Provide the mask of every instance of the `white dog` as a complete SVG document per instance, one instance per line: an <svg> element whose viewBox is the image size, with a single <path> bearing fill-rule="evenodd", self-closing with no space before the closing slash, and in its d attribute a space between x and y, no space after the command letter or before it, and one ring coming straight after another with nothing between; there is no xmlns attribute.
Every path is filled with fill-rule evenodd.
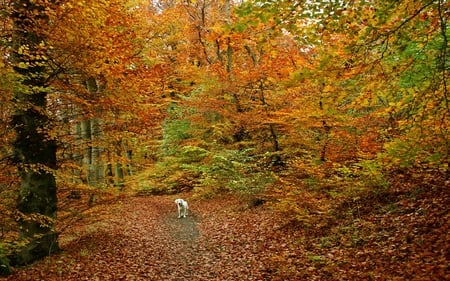
<svg viewBox="0 0 450 281"><path fill-rule="evenodd" d="M184 217L185 218L187 216L188 210L189 209L187 201L186 201L182 199L176 199L175 202L177 204L178 212L178 218Z"/></svg>

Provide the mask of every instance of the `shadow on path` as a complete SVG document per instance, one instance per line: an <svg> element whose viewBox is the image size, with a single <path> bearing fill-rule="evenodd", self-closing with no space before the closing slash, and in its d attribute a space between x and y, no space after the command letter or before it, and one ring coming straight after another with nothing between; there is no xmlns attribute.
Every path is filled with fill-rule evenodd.
<svg viewBox="0 0 450 281"><path fill-rule="evenodd" d="M174 212L169 214L165 217L164 222L167 226L169 232L168 234L173 240L188 243L195 243L199 235L199 231L197 227L198 221L198 217L194 214L190 212L186 218L178 218L174 207Z"/></svg>

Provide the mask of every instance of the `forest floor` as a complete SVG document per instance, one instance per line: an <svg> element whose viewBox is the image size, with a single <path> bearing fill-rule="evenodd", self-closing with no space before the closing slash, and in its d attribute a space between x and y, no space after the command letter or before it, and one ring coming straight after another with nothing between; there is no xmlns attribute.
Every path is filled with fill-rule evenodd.
<svg viewBox="0 0 450 281"><path fill-rule="evenodd" d="M24 268L16 269L14 274L1 280L15 281L32 280L192 280L355 280L450 280L449 245L449 193L447 187L442 186L436 191L421 194L400 193L379 206L374 202L358 209L358 217L346 218L344 211L336 215L325 225L303 225L293 222L267 204L252 206L235 197L227 195L208 200L193 199L189 194L182 195L190 202L191 212L187 218L178 219L173 195L130 197L126 196L99 203L83 213L83 218L73 222L60 233L60 245L62 251Z"/></svg>
<svg viewBox="0 0 450 281"><path fill-rule="evenodd" d="M269 241L263 241L264 236L246 237L250 228L262 230L261 223L266 224L265 228L277 228L267 216L264 221L255 218L259 212L250 212L247 217L238 218L230 214L236 211L236 198L228 197L211 201L190 201L190 212L187 218L178 219L174 200L176 196L166 196L126 197L122 200L101 205L91 209L84 218L65 229L60 236L61 252L37 262L28 267L19 269L5 280L163 280L269 280L270 273L256 253L263 253L267 247L277 247ZM240 228L230 227L237 223ZM253 243L249 243L251 239L257 239Z"/></svg>

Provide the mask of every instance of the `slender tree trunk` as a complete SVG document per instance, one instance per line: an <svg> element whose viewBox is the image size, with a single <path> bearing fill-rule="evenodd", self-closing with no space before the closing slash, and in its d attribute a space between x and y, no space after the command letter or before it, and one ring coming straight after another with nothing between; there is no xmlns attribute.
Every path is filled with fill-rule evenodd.
<svg viewBox="0 0 450 281"><path fill-rule="evenodd" d="M105 180L108 187L114 185L114 179L113 166L111 162L109 162L106 164L105 173Z"/></svg>
<svg viewBox="0 0 450 281"><path fill-rule="evenodd" d="M88 119L86 120L82 120L81 123L81 130L82 148L83 154L82 159L82 163L83 169L85 173L85 183L89 185L92 185L92 180L91 169L92 157L91 159L92 154L91 137L91 121L92 120Z"/></svg>
<svg viewBox="0 0 450 281"><path fill-rule="evenodd" d="M280 151L279 141L278 140L278 136L276 132L275 125L271 123L269 123L269 129L270 135L272 142L273 151L276 152ZM265 90L263 81L260 81L260 100L268 116L269 109L269 105L266 101L265 95L264 92ZM277 166L282 166L283 162L279 154L275 154L272 158L272 165Z"/></svg>
<svg viewBox="0 0 450 281"><path fill-rule="evenodd" d="M73 159L75 163L76 163L78 167L74 168L73 171L73 182L76 183L81 183L83 182L82 173L82 168L83 154L80 150L80 147L82 147L83 140L82 139L82 135L81 133L82 131L80 122L76 122L74 126L74 131L75 141L73 149Z"/></svg>
<svg viewBox="0 0 450 281"><path fill-rule="evenodd" d="M126 151L127 161L128 159L127 168L127 174L128 176L132 176L133 174L133 154L132 150L128 150Z"/></svg>
<svg viewBox="0 0 450 281"><path fill-rule="evenodd" d="M108 149L107 151L107 163L105 169L105 181L107 186L114 186L114 176L112 160L111 153Z"/></svg>
<svg viewBox="0 0 450 281"><path fill-rule="evenodd" d="M58 250L57 235L54 229L57 207L56 182L52 170L56 168L56 142L49 136L50 124L49 119L46 113L48 84L47 62L45 55L45 42L37 31L46 20L44 4L39 5L37 1L25 0L15 1L15 9L11 15L14 22L13 55L14 70L21 76L21 87L14 89L14 102L15 108L12 120L16 133L16 138L13 144L14 155L21 181L19 195L17 201L17 208L21 215L19 220L20 228L20 236L25 243L20 249L12 261L17 264L26 264Z"/></svg>
<svg viewBox="0 0 450 281"><path fill-rule="evenodd" d="M116 181L115 185L121 189L123 188L125 184L124 181L124 175L123 166L121 162L117 162L116 165Z"/></svg>
<svg viewBox="0 0 450 281"><path fill-rule="evenodd" d="M322 126L324 134L323 137L323 144L320 153L320 160L322 161L326 161L326 155L329 142L329 139L331 131L331 126L328 125L326 120L322 120ZM325 84L322 84L321 87L321 94L319 102L319 108L322 112L324 110L323 106L322 95Z"/></svg>
<svg viewBox="0 0 450 281"><path fill-rule="evenodd" d="M124 168L122 162L122 150L123 152L122 145L122 141L118 141L116 145L116 152L117 160L115 168L115 186L120 188L121 189L124 187L125 183L124 179L125 175Z"/></svg>
<svg viewBox="0 0 450 281"><path fill-rule="evenodd" d="M324 135L323 145L320 154L320 159L321 161L325 161L327 160L326 157L327 149L329 142L329 136L331 131L331 127L329 126L325 120L323 120L322 123L323 127Z"/></svg>
<svg viewBox="0 0 450 281"><path fill-rule="evenodd" d="M91 127L91 163L89 167L91 179L91 185L98 186L104 182L101 159L101 153L100 148L98 143L100 136L100 123L97 118L93 118L90 123Z"/></svg>
<svg viewBox="0 0 450 281"><path fill-rule="evenodd" d="M87 183L91 186L98 186L104 182L104 176L103 167L101 159L101 150L99 146L99 142L101 134L101 123L99 119L95 117L82 121L82 135L85 142L84 158L83 165L86 172L86 179ZM96 95L99 90L96 78L91 77L86 80L85 84L88 90L92 95Z"/></svg>

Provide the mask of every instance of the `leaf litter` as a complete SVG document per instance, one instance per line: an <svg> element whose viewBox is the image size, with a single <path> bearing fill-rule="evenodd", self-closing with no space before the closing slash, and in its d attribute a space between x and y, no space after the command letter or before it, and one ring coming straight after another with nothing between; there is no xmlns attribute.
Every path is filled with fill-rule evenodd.
<svg viewBox="0 0 450 281"><path fill-rule="evenodd" d="M317 216L317 225L303 225L288 219L286 215L268 206L244 207L240 200L231 196L221 196L210 200L190 199L191 212L186 219L178 219L173 195L122 198L122 201L101 205L87 217L64 229L60 236L61 252L46 258L28 267L17 269L13 275L0 280L17 281L34 280L176 280L329 280L448 280L450 276L449 269L449 195L448 190L444 187L416 198L400 194L394 200L397 207L390 211L387 204L366 213L362 212L359 218L346 218L336 213L336 221L325 223Z"/></svg>

